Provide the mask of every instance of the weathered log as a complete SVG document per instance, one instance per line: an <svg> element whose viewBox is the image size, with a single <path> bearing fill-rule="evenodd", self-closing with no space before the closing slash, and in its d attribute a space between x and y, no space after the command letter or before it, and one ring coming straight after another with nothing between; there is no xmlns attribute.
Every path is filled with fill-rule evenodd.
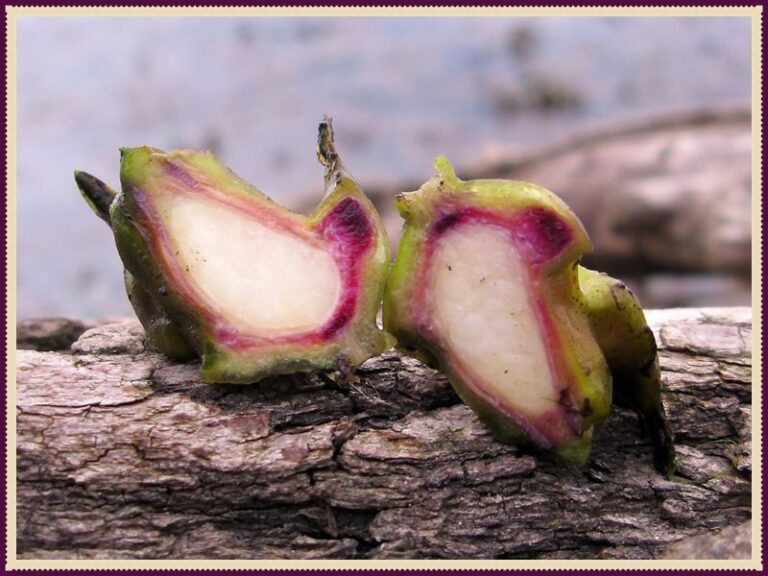
<svg viewBox="0 0 768 576"><path fill-rule="evenodd" d="M134 320L86 331L68 352L19 351L17 355L17 558L658 558L667 553L702 555L701 547L666 551L672 543L747 523L751 520L751 312L747 308L655 311L648 314L661 346L665 402L677 440L679 474L668 481L654 470L649 443L641 437L636 416L616 408L601 433L587 468L572 469L545 456L496 442L457 397L440 374L393 351L362 365L355 383L341 385L316 375L279 378L252 386L206 385L198 381L196 363L177 365L144 348L142 330Z"/></svg>
<svg viewBox="0 0 768 576"><path fill-rule="evenodd" d="M21 321L17 324L16 339L16 345L18 349L27 349L43 351L67 350L85 331L98 325L96 322L84 322L74 318L54 317L52 318L26 319Z"/></svg>

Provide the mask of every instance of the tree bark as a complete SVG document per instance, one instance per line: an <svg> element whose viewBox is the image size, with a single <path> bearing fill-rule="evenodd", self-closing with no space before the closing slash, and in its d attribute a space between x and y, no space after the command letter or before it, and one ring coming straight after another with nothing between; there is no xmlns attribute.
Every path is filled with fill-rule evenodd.
<svg viewBox="0 0 768 576"><path fill-rule="evenodd" d="M714 555L717 548L686 548L681 541L736 526L747 531L751 515L751 312L748 308L651 311L648 316L660 344L665 403L677 441L679 474L669 481L654 470L650 448L633 413L615 408L598 438L586 469L572 469L548 457L496 442L452 391L443 375L393 351L363 364L353 384L339 385L319 375L284 377L248 386L202 384L195 363L178 365L145 348L140 326L133 320L90 329L66 351L19 350L17 356L17 558L658 558L675 542L677 554Z"/></svg>

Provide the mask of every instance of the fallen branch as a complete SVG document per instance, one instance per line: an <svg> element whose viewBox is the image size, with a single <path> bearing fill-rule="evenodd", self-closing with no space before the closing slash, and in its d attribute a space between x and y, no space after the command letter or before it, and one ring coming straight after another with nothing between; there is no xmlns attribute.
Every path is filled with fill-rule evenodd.
<svg viewBox="0 0 768 576"><path fill-rule="evenodd" d="M67 351L18 351L17 356L17 558L660 558L671 544L747 522L751 519L751 312L747 308L656 311L648 315L661 346L666 407L678 441L679 475L670 482L654 471L649 444L639 435L635 414L616 409L603 429L587 469L577 470L493 440L440 374L393 351L364 364L356 383L341 387L319 376L281 378L251 386L205 385L198 381L196 364L177 365L144 348L142 331L134 320L90 329Z"/></svg>

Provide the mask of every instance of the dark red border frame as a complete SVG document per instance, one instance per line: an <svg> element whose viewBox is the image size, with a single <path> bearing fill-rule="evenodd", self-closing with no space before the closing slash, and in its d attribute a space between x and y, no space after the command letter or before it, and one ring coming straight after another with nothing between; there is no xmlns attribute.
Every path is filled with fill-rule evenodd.
<svg viewBox="0 0 768 576"><path fill-rule="evenodd" d="M43 0L28 0L17 3L11 1L7 4L18 8L33 7L57 8L94 7L175 7L181 8L274 7L388 7L392 8L451 7L514 7L537 8L587 7L626 8L677 7L685 8L714 7L733 9L764 6L762 0L741 0L732 4L726 0L703 0L699 2L614 2L594 1L586 3L529 1L517 4L509 3L473 1L459 3L434 1L415 3L394 2L366 4L352 0L340 0L335 2L247 3L216 0L212 1L163 2L156 0L130 0L122 2L103 2L87 0L76 0L71 3L54 3ZM450 573L478 576L493 572L524 572L532 576L548 576L553 572L566 575L593 572L614 574L637 573L705 573L714 575L763 573L758 570L729 569L725 570L661 569L601 570L591 568L576 570L494 568L490 569L340 569L297 570L217 569L213 570L175 569L80 569L72 570L26 569L7 571L7 524L2 524L2 573L22 573L30 576L47 575L52 572L64 574L89 574L97 572L111 574L116 576L161 574L186 572L213 576L225 571L254 574L263 573L278 576L306 576L325 573L352 576L361 572L372 572L396 576L415 573L432 576ZM7 324L8 299L7 246L8 196L8 183L6 171L8 154L7 130L8 124L7 71L6 67L8 14L4 8L2 31L2 86L5 97L5 106L0 137L4 154L4 160L0 169L3 185L0 202L4 216L0 224L0 239L2 266L2 280L0 290ZM765 184L768 173L764 152L766 145L764 122L768 108L763 82L768 54L765 42L768 32L766 15L764 10L760 15L762 37L760 78L753 78L753 82L759 82L761 98L761 184ZM765 293L761 292L762 325L761 338L761 365L763 377L761 384L764 399L768 390L765 376L768 372L768 358L765 354L765 327L768 322L768 312ZM761 188L760 209L761 227L760 248L762 278L768 274L767 255L764 241L768 224L766 216L766 201ZM7 406L4 397L0 436L4 456L7 462ZM762 485L762 552L766 547L765 517L768 510L768 490ZM2 508L7 511L7 486L5 473L2 477ZM7 364L3 361L0 371L4 389L8 378ZM763 409L762 438L768 436L768 419ZM6 331L1 331L0 336L2 350L7 350ZM762 457L762 470L766 469L768 458L763 450Z"/></svg>
<svg viewBox="0 0 768 576"><path fill-rule="evenodd" d="M75 0L70 3L55 3L42 0L25 0L17 3L11 1L6 4L16 7L74 8L79 7L169 7L177 8L194 7L214 8L233 7L240 8L257 7L261 8L270 7L276 8L291 7L354 7L377 8L421 8L428 7L451 8L455 7L512 8L601 8L624 8L679 7L683 8L716 7L732 9L762 6L762 0L740 0L731 3L727 0L703 0L699 2L670 1L666 2L640 2L590 1L586 2L550 1L533 0L519 3L471 1L463 2L450 2L428 1L415 3L405 2L382 2L364 3L351 0L341 0L334 2L321 1L315 2L309 1L285 3L277 2L252 3L214 0L210 2L201 1L165 2L154 0L128 0L123 2L82 0Z"/></svg>

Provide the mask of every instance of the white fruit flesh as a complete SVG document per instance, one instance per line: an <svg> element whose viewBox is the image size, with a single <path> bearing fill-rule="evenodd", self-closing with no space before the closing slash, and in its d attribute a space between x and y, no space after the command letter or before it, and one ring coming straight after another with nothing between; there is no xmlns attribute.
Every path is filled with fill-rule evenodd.
<svg viewBox="0 0 768 576"><path fill-rule="evenodd" d="M165 221L178 263L203 301L232 324L255 336L275 336L308 331L319 327L332 316L341 292L340 273L330 253L303 240L292 233L262 224L233 208L213 201L169 194L160 203L160 216Z"/></svg>
<svg viewBox="0 0 768 576"><path fill-rule="evenodd" d="M437 334L447 346L451 356L458 361L458 371L465 380L478 386L487 398L500 397L517 410L532 415L539 414L553 407L559 397L554 387L540 328L530 302L525 266L510 241L509 233L500 227L490 227L486 224L466 224L448 232L439 242L431 266L427 288L431 294L429 306Z"/></svg>

